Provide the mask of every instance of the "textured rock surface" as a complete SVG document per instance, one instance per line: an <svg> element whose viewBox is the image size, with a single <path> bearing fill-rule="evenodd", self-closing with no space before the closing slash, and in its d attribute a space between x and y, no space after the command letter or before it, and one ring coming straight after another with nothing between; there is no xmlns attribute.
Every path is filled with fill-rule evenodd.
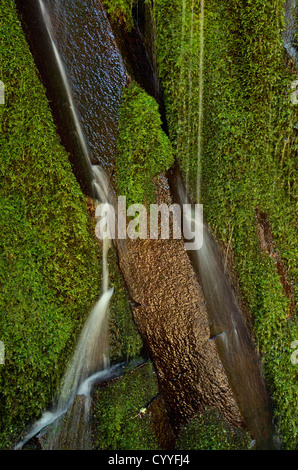
<svg viewBox="0 0 298 470"><path fill-rule="evenodd" d="M184 423L197 412L201 412L206 405L217 408L231 424L241 425L242 420L214 343L210 338L208 318L201 288L193 271L182 240L134 240L127 239L120 248L118 244L119 264L131 297L136 305L133 311L135 321L156 369L161 393L173 428L177 430L180 425ZM169 202L170 198L165 177L158 182L158 202Z"/></svg>

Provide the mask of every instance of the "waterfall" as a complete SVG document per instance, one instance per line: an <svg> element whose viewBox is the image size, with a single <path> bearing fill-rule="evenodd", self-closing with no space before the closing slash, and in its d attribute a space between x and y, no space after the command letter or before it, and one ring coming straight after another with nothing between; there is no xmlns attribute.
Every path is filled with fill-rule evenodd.
<svg viewBox="0 0 298 470"><path fill-rule="evenodd" d="M237 300L217 244L205 222L203 228L203 244L200 249L188 251L189 258L198 277L203 290L209 319L210 341L214 341L242 416L256 442L257 447L266 449L274 447L274 428L272 418L270 400L260 366L260 362ZM174 199L181 206L190 202L180 171L177 167L170 176L170 184Z"/></svg>
<svg viewBox="0 0 298 470"><path fill-rule="evenodd" d="M60 416L65 413L70 409L71 411L70 416L67 415L62 422L57 421L50 433L45 445L45 449L50 450L59 450L63 448L74 450L91 449L90 438L90 415L91 399L90 395L92 382L109 376L109 358L107 348L107 316L109 304L113 293L113 288L103 292L100 298L91 311L83 330L73 356L68 366L63 380L56 410Z"/></svg>
<svg viewBox="0 0 298 470"><path fill-rule="evenodd" d="M119 373L119 365L110 367L108 336L108 326L109 306L114 291L109 286L108 253L110 246L110 241L106 237L102 243L102 294L91 310L80 335L77 345L69 362L62 380L57 398L53 405L53 410L44 412L41 417L33 426L21 442L16 445L15 449L21 449L31 438L39 433L42 429L52 425L45 443L45 449L86 449L90 448L89 418L91 402L90 394L93 383L113 377ZM99 166L91 165L89 151L79 119L64 66L53 38L51 22L43 0L38 0L41 13L51 44L66 94L73 121L84 158L90 170L90 178L92 185L95 205L109 201L109 192L108 179L105 173Z"/></svg>
<svg viewBox="0 0 298 470"><path fill-rule="evenodd" d="M62 380L58 397L52 411L45 412L15 449L21 449L32 437L36 435L44 428L52 424L52 429L49 431L45 445L46 450L58 450L62 447L69 449L90 449L90 415L91 399L90 395L92 383L113 377L119 370L119 364L110 368L110 363L108 347L108 322L109 306L113 293L113 289L109 288L108 253L110 246L110 240L106 237L102 243L102 294L91 310L89 315L80 335L77 345ZM95 205L109 201L108 179L105 173L100 167L92 165L93 180L92 184L94 192Z"/></svg>
<svg viewBox="0 0 298 470"><path fill-rule="evenodd" d="M203 244L200 249L189 251L188 254L203 290L209 318L210 336L210 341L214 341L241 413L259 448L269 448L274 447L274 430L269 397L261 370L258 356L238 304L224 263L219 249L207 225L203 225ZM200 1L200 37L199 74L199 111L197 141L197 202L200 203L201 161L203 150L202 137L203 133L204 65L204 0ZM176 167L170 174L169 180L173 197L181 206L191 202L179 169Z"/></svg>
<svg viewBox="0 0 298 470"><path fill-rule="evenodd" d="M102 294L91 310L89 315L80 335L77 345L62 380L58 397L52 411L46 411L20 443L14 449L20 449L34 436L38 434L43 428L53 424L45 445L45 449L54 449L59 450L67 435L67 449L86 449L90 448L89 418L91 402L90 394L93 382L113 377L119 371L119 365L110 367L108 347L108 320L109 306L113 293L113 289L108 289L109 279L108 264L107 259L110 242L106 237L103 241L102 256ZM104 172L99 168L93 165L93 186L95 190L95 204L106 202L108 197L107 180ZM61 417L66 414L71 409L70 416L61 421Z"/></svg>

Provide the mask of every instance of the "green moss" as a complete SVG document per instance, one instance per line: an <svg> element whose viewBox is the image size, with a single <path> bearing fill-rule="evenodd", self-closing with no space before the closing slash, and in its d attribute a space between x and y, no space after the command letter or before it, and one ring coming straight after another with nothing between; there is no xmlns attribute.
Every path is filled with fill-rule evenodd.
<svg viewBox="0 0 298 470"><path fill-rule="evenodd" d="M157 67L162 87L166 110L169 136L173 146L175 155L180 165L184 179L194 196L196 193L198 172L199 140L200 78L201 69L200 64L201 39L200 32L200 3L188 0L182 2L177 0L170 2L166 0L147 0L147 5L155 18L156 30Z"/></svg>
<svg viewBox="0 0 298 470"><path fill-rule="evenodd" d="M1 20L1 53L0 76L6 87L5 105L0 106L1 132L0 136L1 206L0 210L1 240L0 272L1 288L0 307L1 311L0 338L5 344L5 365L0 365L0 402L1 448L5 447L48 406L59 382L81 327L93 302L100 292L98 255L91 221L88 215L86 201L73 175L67 154L59 142L46 97L22 31L13 0L0 0Z"/></svg>
<svg viewBox="0 0 298 470"><path fill-rule="evenodd" d="M118 194L127 197L127 205L146 202L148 204L155 202L154 189L152 179L159 174L165 171L173 164L174 160L171 144L168 138L161 128L162 124L157 102L135 83L131 83L124 91L122 104L120 109L119 124L119 137L117 142L116 169L118 188Z"/></svg>
<svg viewBox="0 0 298 470"><path fill-rule="evenodd" d="M159 448L150 428L149 414L146 408L149 403L158 392L157 381L150 363L134 371L109 384L103 389L98 391L94 399L95 404L94 411L94 424L96 431L96 435L94 435L95 448L98 450L158 450Z"/></svg>
<svg viewBox="0 0 298 470"><path fill-rule="evenodd" d="M285 268L288 282L297 306L297 220L295 215L297 210L297 126L298 108L290 102L291 83L296 77L282 44L281 31L284 21L284 2L280 0L268 3L259 0L255 2L230 2L226 0L205 2L204 19L203 129L201 158L199 168L196 148L198 137L196 124L191 129L188 123L198 123L197 114L200 84L198 69L200 34L200 5L190 0L184 2L156 0L154 4L157 34L156 42L158 64L161 82L164 92L172 144L193 198L197 199L195 181L189 175L196 174L195 167L201 169L201 196L200 203L204 203L204 216L218 240L231 246L242 293L248 304L254 319L257 340L274 404L274 411L286 448L297 448L298 427L296 408L297 366L291 363L291 342L298 338L297 307L290 317L290 301L283 288L275 261L260 249L255 208L267 214L275 244L275 249ZM194 152L187 150L191 142Z"/></svg>
<svg viewBox="0 0 298 470"><path fill-rule="evenodd" d="M136 2L136 0L104 0L103 2L113 22L123 24L127 30L131 30L133 26L132 10L133 6Z"/></svg>
<svg viewBox="0 0 298 470"><path fill-rule="evenodd" d="M192 419L189 424L180 431L176 444L176 450L251 450L251 439L249 434L241 429L232 427L214 410L206 410L204 413Z"/></svg>

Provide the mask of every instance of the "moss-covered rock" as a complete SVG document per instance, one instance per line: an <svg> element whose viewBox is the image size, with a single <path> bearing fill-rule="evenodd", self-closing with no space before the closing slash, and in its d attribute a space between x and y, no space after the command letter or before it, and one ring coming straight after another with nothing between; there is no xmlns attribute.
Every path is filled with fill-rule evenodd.
<svg viewBox="0 0 298 470"><path fill-rule="evenodd" d="M141 367L135 371L128 372L122 377L106 384L105 388L99 388L94 397L94 411L93 424L95 431L93 436L95 448L99 450L158 450L159 446L151 428L150 423L149 413L147 409L148 405L158 392L157 380L150 363Z"/></svg>
<svg viewBox="0 0 298 470"><path fill-rule="evenodd" d="M295 392L297 385L297 366L291 363L291 343L298 338L297 315L297 220L295 215L297 208L297 121L298 107L290 102L291 84L297 74L283 47L281 33L284 22L284 2L280 0L275 3L231 1L206 1L203 16L199 2L158 0L153 2L156 25L157 62L165 98L171 141L194 201L197 199L196 185L197 169L201 171L200 203L204 203L204 216L218 240L233 252L236 270L242 292L253 317L258 347L263 359L265 373L274 402L275 415L287 449L297 446L298 429ZM259 211L266 214L274 242L274 253L263 252L259 238L259 225L256 215ZM201 157L198 167L198 99L203 91ZM200 82L200 55L201 37L204 45L203 82ZM281 277L280 262L284 266ZM191 142L194 152L188 150Z"/></svg>
<svg viewBox="0 0 298 470"><path fill-rule="evenodd" d="M105 6L109 15L110 15L112 21L118 23L123 24L126 29L130 31L133 26L132 9L134 4L137 3L137 0L103 0L103 3Z"/></svg>
<svg viewBox="0 0 298 470"><path fill-rule="evenodd" d="M181 430L176 443L176 450L247 450L251 449L251 439L249 433L239 428L231 427L223 418L219 413L214 410L210 409L200 415L192 419L188 425Z"/></svg>
<svg viewBox="0 0 298 470"><path fill-rule="evenodd" d="M200 2L175 0L171 2L165 0L149 1L145 2L154 17L157 67L164 97L169 135L177 159L181 168L184 179L193 196L196 195L198 172L199 168L198 163L201 144L199 139L200 129L200 104L202 100L200 84L202 77L201 53L202 49L201 38L201 13Z"/></svg>
<svg viewBox="0 0 298 470"><path fill-rule="evenodd" d="M110 250L108 261L109 266L110 286L114 288L114 293L111 300L110 309L109 329L110 331L110 358L112 363L135 358L141 356L143 347L143 342L133 319L132 307L128 297L125 285L117 263L116 254L115 250Z"/></svg>
<svg viewBox="0 0 298 470"><path fill-rule="evenodd" d="M171 144L167 136L162 129L162 124L157 102L150 96L136 83L132 83L124 91L122 104L120 109L119 124L119 137L117 143L116 166L116 171L118 187L118 194L127 197L127 205L148 203L155 203L155 193L154 186L152 181L154 177L167 170L174 163L174 158Z"/></svg>

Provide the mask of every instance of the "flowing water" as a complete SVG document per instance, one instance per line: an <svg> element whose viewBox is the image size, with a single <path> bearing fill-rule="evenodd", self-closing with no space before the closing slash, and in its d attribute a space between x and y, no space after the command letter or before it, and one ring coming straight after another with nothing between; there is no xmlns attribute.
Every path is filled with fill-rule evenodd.
<svg viewBox="0 0 298 470"><path fill-rule="evenodd" d="M118 118L122 92L128 80L127 73L107 16L100 2L96 0L25 0L16 0L28 42L45 86L57 127L64 146L70 153L70 160L73 166L73 170L84 192L93 195L91 184L93 178L90 162L94 165L100 165L109 175L111 174L118 132Z"/></svg>
<svg viewBox="0 0 298 470"><path fill-rule="evenodd" d="M100 2L93 0L83 2L79 0L43 0L23 2L17 0L24 21L34 37L40 37L40 45L34 44L33 49L37 49L36 58L53 102L59 129L72 129L64 138L63 142L77 158L76 165L79 170L78 179L84 187L89 189L96 203L110 201L109 179L114 156L117 133L117 122L122 90L127 81L126 71L115 42L111 28ZM274 429L272 421L271 406L255 348L245 323L218 248L207 226L204 226L204 243L200 250L189 252L190 259L203 287L209 316L211 336L209 340L215 342L238 404L247 425L257 442L258 448L274 448ZM52 411L45 412L17 448L21 448L28 440L42 429L54 423L45 447L55 449L63 447L75 449L90 448L89 431L90 392L93 383L113 376L118 370L117 366L111 368L109 364L107 336L107 325L109 306L113 292L109 289L107 257L109 246L106 239L103 244L103 268L102 295L91 311L82 332L73 356L66 370L58 397ZM204 36L204 4L201 0L199 120L198 125L198 164L197 197L200 200L200 170L202 151ZM286 2L286 13L287 29L283 36L285 47L293 59L297 61L297 52L294 46L295 26L293 11L297 3L292 0ZM177 168L171 173L170 184L174 198L180 205L190 202L180 174ZM190 100L192 87L190 71L188 89ZM182 0L182 12L185 12L185 1ZM47 60L44 60L44 50L48 51ZM182 40L185 34L182 18Z"/></svg>
<svg viewBox="0 0 298 470"><path fill-rule="evenodd" d="M79 1L56 1L39 0L21 5L22 18L29 29L38 26L43 33L41 39L42 47L36 55L43 55L46 49L51 59L42 62L49 62L52 69L42 75L58 103L58 121L67 119L66 129L73 129L69 133L71 143L76 142L69 147L79 159L82 185L93 197L95 204L109 202L109 179L104 169L94 163L101 163L108 171L114 155L117 132L117 121L122 89L126 82L126 73L105 13L100 3L92 0L83 3ZM102 258L102 294L92 309L84 326L73 355L66 369L57 398L52 411L46 411L15 449L21 449L24 444L44 428L52 425L46 437L45 449L90 449L90 395L92 383L112 377L119 372L119 366L110 367L108 336L108 326L109 306L114 289L109 289L109 276L107 259L110 242L106 237L103 241ZM68 111L61 113L60 108Z"/></svg>
<svg viewBox="0 0 298 470"><path fill-rule="evenodd" d="M261 370L259 359L249 332L237 301L218 247L208 227L204 223L203 232L203 246L198 250L194 250L187 252L202 286L209 318L210 340L215 342L219 354L238 405L244 420L256 442L257 448L262 449L275 448L275 432L273 424L271 405L265 382ZM169 180L174 200L181 205L191 202L186 191L179 168L177 167L170 173Z"/></svg>
<svg viewBox="0 0 298 470"><path fill-rule="evenodd" d="M219 249L208 227L204 223L203 232L203 244L200 249L188 252L189 257L200 281L203 290L209 317L210 333L210 340L215 342L218 351L240 410L245 422L256 441L257 448L262 449L279 448L280 443L273 423L272 406L264 378L262 374L260 362L240 308L237 302L233 288ZM203 96L204 80L203 76L204 58L204 0L200 1L200 53L199 96L198 151L197 201L200 202L200 172L203 149L202 133L203 127ZM285 5L285 29L282 35L284 46L293 61L297 65L298 55L295 36L296 32L296 0L286 0ZM172 193L175 201L181 205L191 202L187 192L187 180L185 186L178 165L168 174ZM182 42L184 33L182 29Z"/></svg>
<svg viewBox="0 0 298 470"><path fill-rule="evenodd" d="M208 227L204 223L203 228L203 244L200 249L189 251L188 254L203 290L209 318L210 340L215 342L218 351L240 410L245 422L256 441L257 448L264 449L275 447L274 429L270 399L267 390L256 351L237 301L218 247ZM197 175L197 201L200 202L201 168L201 162L203 151L203 120L204 68L204 0L200 1L200 37L199 76L199 110L197 144L198 148ZM175 201L181 205L191 203L190 199L180 171L178 165L168 174L172 193ZM182 42L184 32L182 31Z"/></svg>
<svg viewBox="0 0 298 470"><path fill-rule="evenodd" d="M93 383L113 377L119 370L119 365L110 368L108 333L108 322L109 306L113 293L113 289L109 288L109 277L107 257L110 246L110 241L107 237L103 240L102 259L102 293L99 299L91 310L80 336L73 355L67 366L60 388L56 403L53 404L53 411L43 413L42 417L32 428L21 442L15 448L20 449L34 436L47 426L52 425L43 448L50 450L75 449L85 450L91 448L90 433L90 415L91 399L90 394ZM103 170L93 166L93 186L95 194L95 205L107 202L108 194L107 178Z"/></svg>
<svg viewBox="0 0 298 470"><path fill-rule="evenodd" d="M203 71L204 65L204 0L201 0L200 5L201 5L200 12L200 54L199 65L200 69L199 76L199 106L198 129L198 150L197 173L197 201L200 201L200 186L201 168L202 146L202 141L203 119L203 103L204 81Z"/></svg>

